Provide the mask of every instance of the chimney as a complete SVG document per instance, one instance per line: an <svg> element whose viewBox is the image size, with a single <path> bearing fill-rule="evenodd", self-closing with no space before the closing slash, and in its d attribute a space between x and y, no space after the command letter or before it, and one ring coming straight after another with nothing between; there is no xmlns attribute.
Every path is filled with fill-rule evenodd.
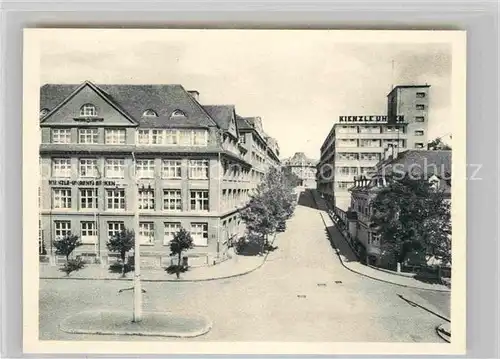
<svg viewBox="0 0 500 359"><path fill-rule="evenodd" d="M191 90L187 91L198 103L199 101L199 92L196 90Z"/></svg>

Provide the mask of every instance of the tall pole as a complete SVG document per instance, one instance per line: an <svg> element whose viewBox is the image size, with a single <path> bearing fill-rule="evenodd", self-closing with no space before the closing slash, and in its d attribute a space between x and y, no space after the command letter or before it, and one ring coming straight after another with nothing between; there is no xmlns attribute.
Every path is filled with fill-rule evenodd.
<svg viewBox="0 0 500 359"><path fill-rule="evenodd" d="M133 189L134 192L133 196L134 200L134 305L133 322L140 322L142 319L142 292L140 276L140 251L139 228L139 207L138 196L139 184L137 176L137 170L135 154L132 152L133 163L134 183L135 185Z"/></svg>

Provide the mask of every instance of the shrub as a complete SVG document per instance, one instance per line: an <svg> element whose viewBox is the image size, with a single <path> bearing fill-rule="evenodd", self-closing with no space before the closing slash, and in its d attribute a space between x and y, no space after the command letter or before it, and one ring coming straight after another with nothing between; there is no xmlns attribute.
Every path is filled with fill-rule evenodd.
<svg viewBox="0 0 500 359"><path fill-rule="evenodd" d="M77 258L75 259L70 259L61 267L61 271L65 272L68 277L72 272L77 271L85 267L86 262L81 259L82 258Z"/></svg>

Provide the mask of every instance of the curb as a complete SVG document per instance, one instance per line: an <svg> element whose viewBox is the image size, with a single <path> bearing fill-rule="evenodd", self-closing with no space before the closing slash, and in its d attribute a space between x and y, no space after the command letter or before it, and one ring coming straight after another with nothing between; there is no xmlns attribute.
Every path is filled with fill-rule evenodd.
<svg viewBox="0 0 500 359"><path fill-rule="evenodd" d="M445 341L449 343L451 343L451 330L448 330L445 328L445 324L441 324L435 328L437 335Z"/></svg>
<svg viewBox="0 0 500 359"><path fill-rule="evenodd" d="M347 269L352 272L365 277L382 282L403 287L437 292L443 292L450 293L452 290L444 289L437 289L425 288L397 283L390 281L374 277L357 271L347 266L342 259L339 253L337 248L334 249L342 265ZM352 248L351 246L334 223L334 227L338 230L342 237L348 244ZM326 223L322 214L320 213L321 218L328 232L328 227ZM316 199L315 201L317 206Z"/></svg>
<svg viewBox="0 0 500 359"><path fill-rule="evenodd" d="M77 329L65 328L64 323L73 316L71 316L64 319L59 325L59 329L64 332L72 334L79 334L102 335L115 335L138 336L170 337L181 338L191 338L198 337L202 335L207 334L213 327L213 322L209 318L205 316L200 316L206 321L206 325L201 329L194 330L189 332L178 332L174 331L170 332L154 331L150 332L138 331L127 331L105 330Z"/></svg>
<svg viewBox="0 0 500 359"><path fill-rule="evenodd" d="M186 283L193 282L203 282L221 280L227 279L234 278L246 275L262 267L265 263L270 252L268 252L264 255L260 264L255 267L250 269L243 272L238 273L220 277L205 278L197 279L141 279L141 282L182 282ZM107 277L103 278L81 277L64 277L44 276L40 276L39 279L50 280L57 280L61 279L66 280L91 280L114 281L133 281L133 278L109 278ZM271 245L273 244L276 238L276 234L275 233L272 242L271 240Z"/></svg>

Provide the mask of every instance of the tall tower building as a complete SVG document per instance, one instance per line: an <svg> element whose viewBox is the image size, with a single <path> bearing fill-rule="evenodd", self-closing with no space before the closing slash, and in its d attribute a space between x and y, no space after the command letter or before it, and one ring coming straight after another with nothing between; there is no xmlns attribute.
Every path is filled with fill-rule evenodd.
<svg viewBox="0 0 500 359"><path fill-rule="evenodd" d="M393 88L388 95L388 123L394 123L402 116L406 124L407 138L407 149L426 149L428 141L429 105L429 91L430 85L399 85Z"/></svg>

